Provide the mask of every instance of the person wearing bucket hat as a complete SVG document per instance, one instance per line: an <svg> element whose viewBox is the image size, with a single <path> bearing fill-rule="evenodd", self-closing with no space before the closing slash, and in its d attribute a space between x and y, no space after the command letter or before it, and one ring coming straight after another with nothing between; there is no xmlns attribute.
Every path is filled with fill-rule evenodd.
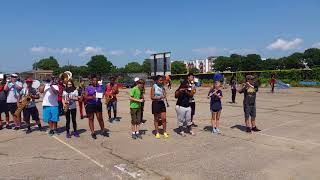
<svg viewBox="0 0 320 180"><path fill-rule="evenodd" d="M39 113L35 103L35 99L39 99L40 97L40 96L36 89L32 87L33 81L32 77L25 80L27 87L23 88L20 94L20 99L23 99L27 97L28 96L30 96L32 99L26 106L23 110L23 120L26 122L27 128L26 134L28 134L32 132L30 122L30 116L31 116L33 120L37 123L39 130L42 130L41 124L40 122Z"/></svg>
<svg viewBox="0 0 320 180"><path fill-rule="evenodd" d="M21 121L21 116L17 117L19 116L14 115L14 114L17 109L17 105L19 102L20 92L22 89L22 83L17 80L18 76L17 74L11 74L10 78L11 77L9 82L7 82L4 88L5 91L7 91L7 103L8 109L12 116L15 124L15 126L14 130L18 130L20 129Z"/></svg>
<svg viewBox="0 0 320 180"><path fill-rule="evenodd" d="M256 83L254 81L255 77L251 75L247 75L246 78L246 83L244 83L242 88L239 91L239 93L243 93L244 95L243 105L244 111L245 120L246 128L246 132L250 133L253 131L257 132L261 130L257 128L256 123L256 94L258 91L258 87ZM249 119L251 116L251 125Z"/></svg>
<svg viewBox="0 0 320 180"><path fill-rule="evenodd" d="M1 114L4 113L5 113L6 124L6 128L9 129L11 128L9 120L9 113L6 100L7 100L7 93L4 89L5 84L6 84L4 75L2 73L2 76L0 78L0 129L2 129L2 123Z"/></svg>

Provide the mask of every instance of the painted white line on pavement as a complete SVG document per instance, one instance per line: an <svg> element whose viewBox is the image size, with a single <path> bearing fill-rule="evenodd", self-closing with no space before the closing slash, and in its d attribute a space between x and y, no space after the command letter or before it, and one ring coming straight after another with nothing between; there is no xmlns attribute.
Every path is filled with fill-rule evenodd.
<svg viewBox="0 0 320 180"><path fill-rule="evenodd" d="M127 165L125 164L121 164L113 166L122 172L129 175L135 179L136 178L140 177L141 175L141 173L137 172L129 172L126 168Z"/></svg>
<svg viewBox="0 0 320 180"><path fill-rule="evenodd" d="M104 168L104 166L93 159L87 155L83 153L74 147L61 140L57 137L56 136L52 136L52 137L61 143L73 150L82 156L91 161L95 164L101 168Z"/></svg>
<svg viewBox="0 0 320 180"><path fill-rule="evenodd" d="M157 158L164 156L171 155L169 154L173 154L176 152L169 152L167 153L161 153L149 156L142 159L142 161L147 161L152 159Z"/></svg>

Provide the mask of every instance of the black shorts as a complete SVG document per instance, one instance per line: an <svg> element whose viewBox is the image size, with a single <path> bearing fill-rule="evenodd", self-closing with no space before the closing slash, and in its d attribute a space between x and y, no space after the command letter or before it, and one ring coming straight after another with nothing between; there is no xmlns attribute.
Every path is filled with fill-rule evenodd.
<svg viewBox="0 0 320 180"><path fill-rule="evenodd" d="M14 114L17 109L17 103L7 103L8 110L13 116Z"/></svg>
<svg viewBox="0 0 320 180"><path fill-rule="evenodd" d="M193 116L195 113L195 109L196 105L195 102L191 102L190 104L191 110L191 115Z"/></svg>
<svg viewBox="0 0 320 180"><path fill-rule="evenodd" d="M0 101L0 113L7 113L8 111L8 107L6 101Z"/></svg>
<svg viewBox="0 0 320 180"><path fill-rule="evenodd" d="M163 112L166 112L166 107L164 101L152 101L152 114L159 114Z"/></svg>
<svg viewBox="0 0 320 180"><path fill-rule="evenodd" d="M249 116L250 117L253 119L257 118L256 117L256 108L255 104L254 106L248 106L244 105L244 110L245 120L249 120Z"/></svg>
<svg viewBox="0 0 320 180"><path fill-rule="evenodd" d="M93 113L102 112L102 103L97 103L99 104L86 104L85 107L86 113L89 114Z"/></svg>
<svg viewBox="0 0 320 180"><path fill-rule="evenodd" d="M26 122L30 122L30 115L34 121L38 121L40 120L39 117L39 113L37 108L35 107L31 107L33 108L25 108L23 111L23 120Z"/></svg>

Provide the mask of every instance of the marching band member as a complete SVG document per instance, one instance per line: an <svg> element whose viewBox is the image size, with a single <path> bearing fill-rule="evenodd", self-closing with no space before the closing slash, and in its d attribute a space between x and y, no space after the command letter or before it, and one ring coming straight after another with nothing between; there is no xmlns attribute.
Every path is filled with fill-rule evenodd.
<svg viewBox="0 0 320 180"><path fill-rule="evenodd" d="M11 114L13 117L15 125L14 130L18 130L20 129L21 121L21 116L18 117L15 115L14 114L17 109L18 104L20 99L20 92L22 89L22 83L18 81L17 82L18 75L16 74L11 74L10 82L7 82L4 88L4 90L8 92L7 97L7 103L8 109Z"/></svg>
<svg viewBox="0 0 320 180"><path fill-rule="evenodd" d="M77 113L76 104L76 100L78 100L78 91L77 91L73 81L72 80L68 80L67 85L63 92L63 101L65 114L66 120L66 138L71 138L72 135L74 135L76 137L80 137L78 132L77 129L76 115ZM73 129L74 130L72 134L71 134L70 133L70 119L72 119Z"/></svg>
<svg viewBox="0 0 320 180"><path fill-rule="evenodd" d="M254 84L254 76L250 75L247 75L246 78L246 82L243 86L242 89L239 90L239 93L243 93L244 94L243 105L245 117L246 130L249 134L250 133L253 131L257 132L258 131L262 131L256 127L256 94L258 91L258 86L255 82ZM250 125L249 119L251 116L251 123Z"/></svg>
<svg viewBox="0 0 320 180"><path fill-rule="evenodd" d="M8 129L12 129L11 128L9 120L9 113L7 105L7 93L4 89L5 83L6 85L6 80L3 74L1 74L0 81L0 131L3 128L2 123L1 114L4 113L5 113L6 122L6 126L4 126Z"/></svg>
<svg viewBox="0 0 320 180"><path fill-rule="evenodd" d="M210 103L211 119L212 129L212 133L216 133L220 134L219 123L222 107L221 98L223 97L222 92L220 89L221 85L222 84L218 81L216 81L213 88L211 88L208 94L208 98L210 98Z"/></svg>
<svg viewBox="0 0 320 180"><path fill-rule="evenodd" d="M52 80L48 79L47 81L46 79L45 85L41 85L39 88L39 92L44 94L43 96L43 100L42 104L43 108L43 121L48 123L50 128L49 133L48 131L49 136L53 136L55 133L59 133L57 131L57 124L59 121L59 106L58 101L59 87L57 82L57 78L53 78Z"/></svg>
<svg viewBox="0 0 320 180"><path fill-rule="evenodd" d="M132 138L135 139L139 138L142 139L142 137L139 132L139 128L141 121L141 103L145 101L144 100L141 91L143 87L143 82L142 80L138 80L136 83L136 86L131 89L130 94L130 112L131 116L132 134Z"/></svg>
<svg viewBox="0 0 320 180"><path fill-rule="evenodd" d="M194 81L194 75L193 73L189 73L187 76L187 79L189 83L189 87L188 90L190 90L193 94L193 95L190 99L191 114L191 118L192 126L197 127L197 126L194 122L194 118L193 118L195 114L195 110L196 106L195 102L194 95L196 92L196 87Z"/></svg>
<svg viewBox="0 0 320 180"><path fill-rule="evenodd" d="M31 98L31 99L28 104L24 107L23 112L23 120L26 122L27 128L26 134L28 134L32 132L30 122L30 116L31 116L33 120L37 123L39 130L42 130L41 121L40 123L39 113L35 103L35 99L39 99L40 97L40 96L36 89L32 87L33 82L32 78L28 78L26 81L27 87L23 88L21 92L21 99L27 98Z"/></svg>
<svg viewBox="0 0 320 180"><path fill-rule="evenodd" d="M111 122L112 124L113 120L118 120L117 117L117 94L119 94L118 86L116 82L115 83L116 79L115 77L110 77L110 84L109 82L106 86L105 93L104 95L107 100L107 98L109 99L107 104L107 108L109 120L110 124ZM111 109L113 109L114 117L112 120L111 116Z"/></svg>
<svg viewBox="0 0 320 180"><path fill-rule="evenodd" d="M184 125L185 123L187 126L187 133L189 133L194 136L194 132L192 130L191 114L190 99L193 95L191 91L189 90L188 89L188 83L187 81L183 81L179 87L175 92L175 98L177 99L176 108L178 129L178 134L182 135L180 136L185 136Z"/></svg>
<svg viewBox="0 0 320 180"><path fill-rule="evenodd" d="M81 78L78 89L78 98L79 96L78 101L80 116L80 118L83 119L85 117L83 113L83 109L84 101L83 95L85 87L84 86L84 82Z"/></svg>
<svg viewBox="0 0 320 180"><path fill-rule="evenodd" d="M169 136L167 132L166 131L166 106L164 101L166 97L165 91L163 83L164 79L162 76L158 75L157 77L156 75L155 83L151 89L152 110L152 112L153 116L154 115L155 136L158 140L160 137L160 135L158 129L160 118L161 118L164 133L163 135L166 140Z"/></svg>
<svg viewBox="0 0 320 180"><path fill-rule="evenodd" d="M94 115L96 115L96 117L99 123L101 131L102 131L102 135L105 136L109 137L109 135L105 128L103 119L102 114L102 105L101 100L103 97L103 90L102 85L98 85L98 81L96 76L92 74L91 79L91 83L86 89L84 95L85 100L86 98L86 108L85 106L87 116L89 120L89 126L91 131L91 135L93 139L97 139L96 134L94 128Z"/></svg>

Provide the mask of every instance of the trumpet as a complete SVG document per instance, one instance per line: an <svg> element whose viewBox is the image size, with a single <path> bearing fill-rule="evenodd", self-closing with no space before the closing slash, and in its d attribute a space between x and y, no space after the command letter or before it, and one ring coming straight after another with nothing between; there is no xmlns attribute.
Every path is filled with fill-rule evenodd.
<svg viewBox="0 0 320 180"><path fill-rule="evenodd" d="M31 95L28 95L26 96L22 99L21 103L19 103L17 108L15 112L14 111L14 115L18 117L18 115L19 117L22 111L29 103L32 99Z"/></svg>

